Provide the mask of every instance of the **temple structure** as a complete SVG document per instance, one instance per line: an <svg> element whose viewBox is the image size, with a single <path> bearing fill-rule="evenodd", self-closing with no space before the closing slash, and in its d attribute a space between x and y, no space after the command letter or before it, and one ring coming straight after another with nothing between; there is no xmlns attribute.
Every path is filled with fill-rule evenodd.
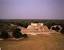
<svg viewBox="0 0 64 50"><path fill-rule="evenodd" d="M30 23L32 24L27 26L29 27L25 28L21 28L23 29L21 30L23 33L35 35L38 34L49 34L47 32L49 32L50 31L47 26L42 23ZM45 33L45 32L46 32L46 33Z"/></svg>

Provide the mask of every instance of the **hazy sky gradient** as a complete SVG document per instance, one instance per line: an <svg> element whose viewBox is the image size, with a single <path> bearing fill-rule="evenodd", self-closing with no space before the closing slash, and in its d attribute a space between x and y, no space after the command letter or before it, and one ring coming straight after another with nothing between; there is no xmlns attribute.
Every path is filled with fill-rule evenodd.
<svg viewBox="0 0 64 50"><path fill-rule="evenodd" d="M0 0L0 19L64 19L64 0Z"/></svg>

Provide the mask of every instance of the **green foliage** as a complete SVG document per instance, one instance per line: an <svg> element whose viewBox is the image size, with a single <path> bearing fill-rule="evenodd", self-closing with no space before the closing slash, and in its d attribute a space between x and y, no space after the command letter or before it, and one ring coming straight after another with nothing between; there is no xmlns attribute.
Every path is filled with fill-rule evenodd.
<svg viewBox="0 0 64 50"><path fill-rule="evenodd" d="M30 23L27 21L21 21L21 24L20 25L26 28Z"/></svg>
<svg viewBox="0 0 64 50"><path fill-rule="evenodd" d="M46 21L48 22L43 23L48 26L49 30L51 26L57 24L55 22L51 21Z"/></svg>

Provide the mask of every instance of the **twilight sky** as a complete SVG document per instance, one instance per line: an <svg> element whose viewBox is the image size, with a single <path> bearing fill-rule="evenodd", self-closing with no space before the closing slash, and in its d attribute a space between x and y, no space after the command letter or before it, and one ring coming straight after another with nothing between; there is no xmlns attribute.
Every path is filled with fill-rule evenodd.
<svg viewBox="0 0 64 50"><path fill-rule="evenodd" d="M0 0L0 19L64 19L64 0Z"/></svg>

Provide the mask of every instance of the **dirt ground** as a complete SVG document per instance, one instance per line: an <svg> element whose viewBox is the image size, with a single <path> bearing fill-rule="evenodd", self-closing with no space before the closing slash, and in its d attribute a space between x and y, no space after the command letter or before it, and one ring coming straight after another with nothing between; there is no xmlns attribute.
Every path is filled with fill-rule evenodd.
<svg viewBox="0 0 64 50"><path fill-rule="evenodd" d="M12 40L8 40L0 41L0 48L2 48L2 50L64 50L64 35L56 33L52 33L51 35L45 35L41 34L39 35L35 35L31 36L33 35L28 35L28 38L22 40L16 41Z"/></svg>

